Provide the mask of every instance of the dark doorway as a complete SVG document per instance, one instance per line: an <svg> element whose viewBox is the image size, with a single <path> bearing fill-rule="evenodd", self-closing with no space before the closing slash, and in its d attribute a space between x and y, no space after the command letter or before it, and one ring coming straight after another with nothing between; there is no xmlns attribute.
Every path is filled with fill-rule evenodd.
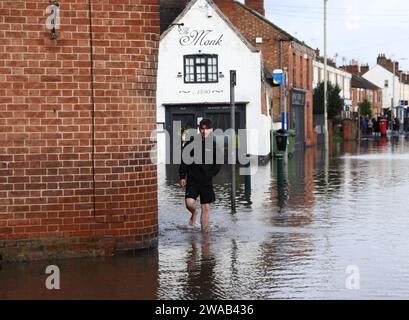
<svg viewBox="0 0 409 320"><path fill-rule="evenodd" d="M291 90L291 129L296 129L295 149L304 149L305 139L304 133L305 127L305 116L304 112L305 108L305 92L298 90Z"/></svg>
<svg viewBox="0 0 409 320"><path fill-rule="evenodd" d="M201 119L208 118L212 120L214 129L220 129L224 131L230 128L230 105L187 105L185 106L169 105L166 108L166 128L170 135L170 140L166 147L171 149L168 149L171 159L174 159L173 154L173 125L175 121L181 121L182 129L197 128ZM246 129L246 123L245 104L238 104L236 107L235 125L236 129ZM178 132L178 139L182 139L182 134ZM169 161L166 163L174 163Z"/></svg>

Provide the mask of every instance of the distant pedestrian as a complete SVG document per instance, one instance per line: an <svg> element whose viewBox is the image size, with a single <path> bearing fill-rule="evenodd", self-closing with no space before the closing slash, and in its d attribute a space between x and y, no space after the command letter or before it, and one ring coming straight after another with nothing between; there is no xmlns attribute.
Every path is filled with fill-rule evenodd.
<svg viewBox="0 0 409 320"><path fill-rule="evenodd" d="M400 122L398 118L396 117L395 117L393 125L393 131L398 132L399 132L400 128Z"/></svg>
<svg viewBox="0 0 409 320"><path fill-rule="evenodd" d="M368 123L365 118L361 116L360 122L361 128L361 133L363 136L367 134Z"/></svg>
<svg viewBox="0 0 409 320"><path fill-rule="evenodd" d="M378 117L376 118L372 118L372 122L373 130L375 136L379 136L380 132L379 119Z"/></svg>
<svg viewBox="0 0 409 320"><path fill-rule="evenodd" d="M369 119L367 115L364 119L364 125L365 135L368 135L369 133Z"/></svg>
<svg viewBox="0 0 409 320"><path fill-rule="evenodd" d="M368 126L368 135L372 136L373 132L373 123L370 119L369 121L369 117L367 118Z"/></svg>

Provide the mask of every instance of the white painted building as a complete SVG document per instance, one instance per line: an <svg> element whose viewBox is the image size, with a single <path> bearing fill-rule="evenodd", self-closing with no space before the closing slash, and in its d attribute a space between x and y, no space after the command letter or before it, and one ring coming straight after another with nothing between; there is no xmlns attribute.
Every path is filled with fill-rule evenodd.
<svg viewBox="0 0 409 320"><path fill-rule="evenodd" d="M409 85L403 83L400 78L396 74L394 77L393 73L382 66L377 64L362 76L366 79L370 81L383 89L383 108L392 108L392 100L394 104L392 109L395 117L396 115L402 123L404 120L404 108L406 107L402 101L409 100Z"/></svg>
<svg viewBox="0 0 409 320"><path fill-rule="evenodd" d="M403 83L405 82L400 82L400 92L399 101L409 101L409 84Z"/></svg>
<svg viewBox="0 0 409 320"><path fill-rule="evenodd" d="M248 129L247 140L247 153L252 155L267 156L271 152L270 139L271 119L266 106L270 105L267 97L271 89L267 81L263 80L264 76L261 53L244 38L211 1L203 0L192 0L166 31L162 34L159 49L157 98L158 146L158 162L163 163L166 159L166 150L172 147L166 145L165 129L172 134L174 121L181 121L183 127L196 127L199 121L204 118L212 119L215 127L225 130L230 127L230 70L237 70L237 85L235 89L235 98L237 110L236 117L236 127Z"/></svg>
<svg viewBox="0 0 409 320"><path fill-rule="evenodd" d="M328 65L327 66L327 73L328 73L327 77L328 81L334 85L338 85L341 90L340 94L342 99L344 100L344 110L349 111L352 105L351 88L351 83L352 75L344 70ZM314 67L313 82L313 88L316 88L320 83L324 81L324 63L316 60L313 63Z"/></svg>
<svg viewBox="0 0 409 320"><path fill-rule="evenodd" d="M383 108L392 108L392 98L394 98L395 107L399 104L400 96L404 93L403 88L400 84L400 80L398 76L393 76L393 73L388 70L380 65L378 64L362 75L366 79L370 81L379 87L383 89ZM393 90L394 86L394 80L395 82L395 90Z"/></svg>

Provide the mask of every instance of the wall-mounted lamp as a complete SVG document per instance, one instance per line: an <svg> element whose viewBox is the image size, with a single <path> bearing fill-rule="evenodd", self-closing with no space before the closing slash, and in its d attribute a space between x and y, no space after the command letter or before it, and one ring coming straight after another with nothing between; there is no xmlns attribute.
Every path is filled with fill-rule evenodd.
<svg viewBox="0 0 409 320"><path fill-rule="evenodd" d="M219 72L219 78L224 78L224 74L221 72Z"/></svg>
<svg viewBox="0 0 409 320"><path fill-rule="evenodd" d="M180 72L178 72L177 77L180 78L182 77L182 73Z"/></svg>
<svg viewBox="0 0 409 320"><path fill-rule="evenodd" d="M157 125L157 132L164 132L165 128L165 123L163 122L158 122Z"/></svg>
<svg viewBox="0 0 409 320"><path fill-rule="evenodd" d="M56 31L59 27L59 3L55 0L53 0L48 3L50 4L47 8L47 13L51 14L50 15L47 20L46 25L47 23L47 28L51 30L50 37L53 41L57 38L57 34Z"/></svg>
<svg viewBox="0 0 409 320"><path fill-rule="evenodd" d="M174 24L170 24L170 26L178 26L179 33L180 32L182 32L182 28L184 25L184 23L172 23Z"/></svg>

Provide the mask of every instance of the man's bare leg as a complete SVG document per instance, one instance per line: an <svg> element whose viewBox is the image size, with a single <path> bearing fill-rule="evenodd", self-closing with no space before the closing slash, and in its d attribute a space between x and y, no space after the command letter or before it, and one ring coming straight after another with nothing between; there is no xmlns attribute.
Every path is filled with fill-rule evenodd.
<svg viewBox="0 0 409 320"><path fill-rule="evenodd" d="M201 207L201 226L202 232L207 232L209 228L209 218L210 208L210 204L202 204Z"/></svg>
<svg viewBox="0 0 409 320"><path fill-rule="evenodd" d="M196 200L192 198L186 198L186 207L189 211L191 213L191 217L189 221L189 225L193 226L195 225L196 215Z"/></svg>

